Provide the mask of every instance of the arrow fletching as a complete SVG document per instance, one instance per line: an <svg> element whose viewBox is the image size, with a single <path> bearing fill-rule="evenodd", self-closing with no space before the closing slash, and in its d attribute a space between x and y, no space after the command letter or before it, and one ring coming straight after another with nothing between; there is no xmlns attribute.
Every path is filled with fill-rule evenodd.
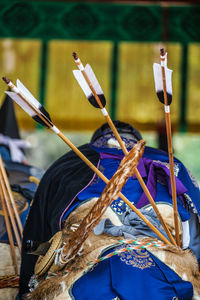
<svg viewBox="0 0 200 300"><path fill-rule="evenodd" d="M22 99L18 94L14 92L10 92L6 91L5 93L15 102L30 116L37 122L44 126L49 127L46 123L42 121L35 111L36 109L41 115L41 113L36 107L35 110ZM49 124L51 126L52 126L49 120L46 120ZM44 118L46 119L46 117Z"/></svg>
<svg viewBox="0 0 200 300"><path fill-rule="evenodd" d="M46 111L42 106L25 87L20 81L21 80L17 80L17 87L10 81L8 80L4 77L3 79L13 91L14 92L10 92L6 91L5 93L15 102L29 115L37 122L44 126L48 127L46 128L52 127L54 126L51 120L49 115Z"/></svg>
<svg viewBox="0 0 200 300"><path fill-rule="evenodd" d="M73 73L76 79L83 91L90 103L96 108L100 108L100 107L96 100L94 95L93 95L92 91L89 86L82 72L78 70L73 70ZM93 87L101 102L103 107L105 106L106 102L105 98L103 94L103 91L100 92L101 87L96 90L96 89L91 81L91 77L90 79L87 73L87 75L90 81L93 86Z"/></svg>
<svg viewBox="0 0 200 300"><path fill-rule="evenodd" d="M44 115L51 121L50 115L49 114L45 109L40 103L30 92L22 83L18 78L17 80L17 87L24 98L28 100L33 106L39 109L42 113Z"/></svg>
<svg viewBox="0 0 200 300"><path fill-rule="evenodd" d="M88 77L100 100L103 107L105 107L106 103L106 100L102 89L92 69L90 65L88 63L85 67L85 71ZM99 106L93 95L93 97L90 100L88 97L88 99L93 106L97 108L99 108Z"/></svg>
<svg viewBox="0 0 200 300"><path fill-rule="evenodd" d="M90 88L81 71L77 70L73 70L73 73L75 77L83 91L89 101L94 107L99 108L100 108Z"/></svg>
<svg viewBox="0 0 200 300"><path fill-rule="evenodd" d="M14 92L12 92L6 91L5 93L15 102L28 114L32 117L36 116L35 115L35 111L27 104L25 104L27 103L23 101L19 95Z"/></svg>
<svg viewBox="0 0 200 300"><path fill-rule="evenodd" d="M81 71L77 70L73 70L73 73L76 79L84 93L88 99L92 97L94 97L90 88L83 75ZM94 99L96 102L95 98Z"/></svg>
<svg viewBox="0 0 200 300"><path fill-rule="evenodd" d="M154 63L153 66L154 79L155 83L155 87L156 93L160 102L164 104L164 95L163 86L162 71L161 67L162 68L160 64ZM166 86L167 98L167 105L170 105L172 101L172 70L169 69L165 67Z"/></svg>

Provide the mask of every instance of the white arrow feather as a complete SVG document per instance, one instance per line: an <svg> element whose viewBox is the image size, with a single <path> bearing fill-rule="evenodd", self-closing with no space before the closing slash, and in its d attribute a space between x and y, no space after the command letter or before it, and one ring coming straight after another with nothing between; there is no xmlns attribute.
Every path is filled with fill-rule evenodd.
<svg viewBox="0 0 200 300"><path fill-rule="evenodd" d="M77 70L73 70L73 73L76 79L83 91L87 98L88 98L92 95L93 95L91 90L82 73L80 72L82 71Z"/></svg>
<svg viewBox="0 0 200 300"><path fill-rule="evenodd" d="M17 87L20 92L24 98L30 102L33 106L38 108L39 110L42 106L38 101L30 92L22 83L18 78L17 80Z"/></svg>
<svg viewBox="0 0 200 300"><path fill-rule="evenodd" d="M85 71L93 87L94 88L97 95L102 94L103 96L103 91L93 71L90 65L88 63L85 67Z"/></svg>
<svg viewBox="0 0 200 300"><path fill-rule="evenodd" d="M155 83L155 87L156 93L163 91L163 87L162 72L161 65L157 63L154 63L153 66L154 79ZM172 95L172 70L169 69L165 67L166 85L166 92Z"/></svg>
<svg viewBox="0 0 200 300"><path fill-rule="evenodd" d="M35 117L36 116L36 112L22 99L21 98L19 95L14 92L10 92L6 91L5 93L14 101L28 114L32 117Z"/></svg>

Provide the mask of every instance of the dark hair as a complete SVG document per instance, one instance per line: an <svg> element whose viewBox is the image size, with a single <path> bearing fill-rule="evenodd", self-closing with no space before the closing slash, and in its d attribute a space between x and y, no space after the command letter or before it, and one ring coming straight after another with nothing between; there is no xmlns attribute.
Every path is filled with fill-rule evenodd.
<svg viewBox="0 0 200 300"><path fill-rule="evenodd" d="M122 122L118 120L113 121L113 122L119 134L130 134L134 137L133 138L137 140L137 141L142 139L142 137L138 130L129 124L127 123ZM103 125L96 130L92 136L91 141L92 142L94 142L99 138L106 135L107 134L111 134L112 132L112 131L109 126L108 123L104 123Z"/></svg>

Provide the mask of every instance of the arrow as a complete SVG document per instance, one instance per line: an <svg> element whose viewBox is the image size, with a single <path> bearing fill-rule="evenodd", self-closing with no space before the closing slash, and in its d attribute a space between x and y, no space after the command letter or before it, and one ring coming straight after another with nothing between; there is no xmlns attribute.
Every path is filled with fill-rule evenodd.
<svg viewBox="0 0 200 300"><path fill-rule="evenodd" d="M85 69L80 59L77 54L73 51L73 56L76 63L79 69L80 70L73 70L74 75L91 104L95 107L100 108L109 125L117 140L120 145L123 152L125 156L128 155L128 151L125 146L118 132L107 111L105 107L106 100L102 102L102 99L105 99L103 92L99 84L91 67L87 64ZM164 229L172 244L176 245L176 243L164 220L159 211L144 181L137 168L135 168L135 174L143 190L159 219ZM92 104L96 99L96 105ZM100 99L99 95L102 95Z"/></svg>
<svg viewBox="0 0 200 300"><path fill-rule="evenodd" d="M38 122L42 125L48 127L53 127L51 120L49 115L44 108L33 96L17 78L17 86L16 86L9 80L5 77L1 78L4 80L13 92L10 92L6 91L5 93L15 102L27 113L37 122ZM38 116L40 115L41 117Z"/></svg>
<svg viewBox="0 0 200 300"><path fill-rule="evenodd" d="M20 92L12 82L7 79L8 78L3 77L3 79L10 87L14 92L13 93L9 93L9 96L15 101L16 97L13 97L14 93L18 95L20 100L20 103L16 102L36 121L39 122L37 118L40 118L40 123L49 128L55 133L74 151L92 170L107 184L108 184L109 180L87 159L77 147L72 144L68 138L64 136L56 126L48 119L46 115L45 115L32 103L26 98L22 96ZM138 215L166 244L171 245L171 243L159 232L137 208L120 192L119 197ZM37 102L37 106L41 104L35 99Z"/></svg>
<svg viewBox="0 0 200 300"><path fill-rule="evenodd" d="M179 230L178 221L178 213L177 206L176 189L174 169L173 151L172 142L171 124L170 109L170 105L172 101L172 92L171 77L172 71L167 68L167 52L166 54L163 48L160 51L161 65L155 64L153 65L155 84L156 92L159 99L164 105L165 117L167 135L168 147L169 160L170 172L171 187L172 191L172 197L174 213L175 234L177 245L180 246ZM162 80L162 85L160 84Z"/></svg>

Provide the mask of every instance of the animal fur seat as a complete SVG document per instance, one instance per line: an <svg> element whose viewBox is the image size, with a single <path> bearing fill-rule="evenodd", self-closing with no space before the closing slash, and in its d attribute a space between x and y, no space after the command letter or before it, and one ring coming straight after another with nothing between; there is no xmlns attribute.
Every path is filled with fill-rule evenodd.
<svg viewBox="0 0 200 300"><path fill-rule="evenodd" d="M3 276L13 275L15 274L15 270L13 265L13 261L11 256L10 245L5 243L0 243L0 251L1 255L0 264L0 277ZM0 299L13 300L15 300L16 297L18 292L18 288L12 288L14 287L10 288L0 288ZM17 260L18 268L19 268L21 260L20 259L20 255L17 247L15 247L15 252L17 256Z"/></svg>
<svg viewBox="0 0 200 300"><path fill-rule="evenodd" d="M200 299L199 286L200 276L196 259L189 250L185 251L168 246L163 249L154 249L149 252L145 250L135 250L122 253L106 259L91 268L88 265L89 262L95 262L105 249L112 252L114 249L108 250L112 247L117 244L120 237L115 237L104 234L97 236L92 232L83 245L81 253L72 260L68 262L62 270L56 270L56 266L52 265L50 270L54 272L53 277L50 272L47 277L42 279L36 289L28 295L25 299L40 300L44 299L48 300L87 299L93 299L97 300L104 299L124 299L128 300L132 299L131 292L135 291L134 299L139 300L147 299L147 294L149 299L156 299L163 300L176 299L177 295L179 300ZM84 217L95 203L96 198L83 204L70 214L65 223L62 235L63 241L67 241ZM102 218L110 218L115 225L122 225L118 218L109 207ZM154 286L151 282L159 277L160 286ZM174 281L169 284L166 273L163 276L163 272L167 272ZM96 281L96 278L97 271L108 280L104 282L99 274ZM177 292L175 287L176 283L180 286L182 291ZM192 283L194 290L194 295L192 299L192 287L190 283ZM103 292L104 289L109 289L109 292ZM146 236L142 240L150 240ZM149 290L145 289L145 286L149 286ZM97 292L94 297L93 291ZM137 286L140 290L137 293ZM127 291L131 291L127 296ZM127 270L125 274L123 270ZM76 295L78 290L78 298ZM159 275L156 275L157 270Z"/></svg>

